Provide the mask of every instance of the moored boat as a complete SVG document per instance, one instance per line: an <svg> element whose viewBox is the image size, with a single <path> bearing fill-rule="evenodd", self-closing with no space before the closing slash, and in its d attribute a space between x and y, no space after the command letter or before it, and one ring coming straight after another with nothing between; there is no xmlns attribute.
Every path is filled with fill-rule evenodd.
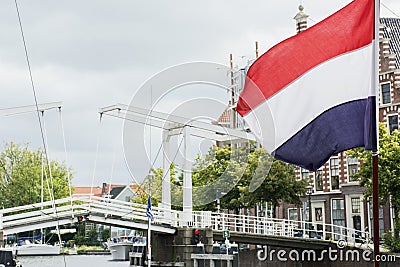
<svg viewBox="0 0 400 267"><path fill-rule="evenodd" d="M128 261L129 259L129 253L134 251L135 247L139 246L141 247L146 245L146 238L129 235L130 236L122 236L116 237L109 239L107 244L110 251L112 255L112 259L118 261Z"/></svg>
<svg viewBox="0 0 400 267"><path fill-rule="evenodd" d="M42 255L40 256L49 255L60 255L60 251L61 251L60 245L54 245L39 243L32 243L28 240L23 240L25 241L13 247L16 252L16 255L21 256L33 256Z"/></svg>
<svg viewBox="0 0 400 267"><path fill-rule="evenodd" d="M134 243L133 241L133 237L131 236L119 236L109 240L108 243L108 247L112 255L112 259L115 260L121 261L125 261L129 260L129 253Z"/></svg>

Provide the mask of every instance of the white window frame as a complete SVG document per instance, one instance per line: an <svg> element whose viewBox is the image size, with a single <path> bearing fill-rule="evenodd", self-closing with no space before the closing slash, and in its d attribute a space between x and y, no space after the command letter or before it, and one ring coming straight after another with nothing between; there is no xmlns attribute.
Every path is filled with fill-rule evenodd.
<svg viewBox="0 0 400 267"><path fill-rule="evenodd" d="M357 159L357 171L358 171L360 166L359 159L350 157L351 156L347 156L346 162L347 174L347 182L350 183L358 183L358 181L351 181L350 178L350 174L349 161L352 159Z"/></svg>
<svg viewBox="0 0 400 267"><path fill-rule="evenodd" d="M329 185L330 191L336 191L340 190L340 170L339 157L338 155L336 156L332 156L329 160L329 175L330 183ZM337 159L338 165L337 163L338 169L338 187L337 189L333 189L332 184L332 177L331 160L333 159Z"/></svg>
<svg viewBox="0 0 400 267"><path fill-rule="evenodd" d="M390 82L385 82L380 84L380 88L379 92L381 97L380 96L381 101L380 101L382 105L390 105L392 102L392 98L391 100L392 96L391 98L392 88L390 87L392 87ZM389 86L389 102L387 103L383 103L383 95L382 88L383 90L383 85L387 85L388 84Z"/></svg>
<svg viewBox="0 0 400 267"><path fill-rule="evenodd" d="M314 192L324 192L324 171L322 166L321 168L320 168L316 171L314 173ZM317 190L317 174L320 170L322 178L322 190Z"/></svg>
<svg viewBox="0 0 400 267"><path fill-rule="evenodd" d="M290 220L291 220L290 216L290 212L291 210L295 210L297 214L297 219L296 217L295 221L299 221L299 212L298 208L290 208L286 209L288 210L288 216L287 216L289 221Z"/></svg>
<svg viewBox="0 0 400 267"><path fill-rule="evenodd" d="M301 180L305 179L303 178L303 173L307 173L307 177L305 177L305 178L310 179L310 174L309 170L302 168L300 168L300 174Z"/></svg>
<svg viewBox="0 0 400 267"><path fill-rule="evenodd" d="M336 200L343 200L343 203L344 207L343 205L344 217L344 226L342 227L347 227L346 214L346 202L344 198L331 198L330 201L330 212L331 218L330 218L332 226L333 224L334 226L333 209L333 201ZM337 234L333 233L334 237ZM333 232L333 228L332 231Z"/></svg>
<svg viewBox="0 0 400 267"><path fill-rule="evenodd" d="M390 130L389 117L392 117L397 116L397 122L398 126L397 130L399 130L399 114L395 113L393 114L387 114L386 118L387 124L387 128L389 132L390 133L391 133Z"/></svg>

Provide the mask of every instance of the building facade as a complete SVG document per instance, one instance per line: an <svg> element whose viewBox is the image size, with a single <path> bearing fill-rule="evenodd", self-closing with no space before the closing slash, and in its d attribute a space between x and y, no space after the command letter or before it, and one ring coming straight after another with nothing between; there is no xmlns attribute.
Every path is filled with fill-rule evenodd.
<svg viewBox="0 0 400 267"><path fill-rule="evenodd" d="M373 229L371 200L364 197L365 190L352 175L360 169L359 159L351 158L343 152L332 156L322 167L315 172L311 172L301 168L296 168L296 178L308 180L312 189L311 198L311 219L314 229L318 230L325 224L333 224L363 231L368 230L372 237ZM400 18L380 18L379 39L379 91L378 95L379 107L379 121L384 123L390 132L399 128L400 98ZM306 221L309 219L308 204L308 195L302 199L303 204L298 206L282 203L276 212L278 218ZM234 105L240 92L243 88L247 67L232 70L232 87L235 97L230 101L230 105ZM390 202L379 210L380 233L392 229L393 223ZM233 115L231 109L227 109L220 117L219 122L225 126L235 127L246 130L246 123L239 117L234 118L235 125L232 125ZM307 20L308 16L304 11L303 6L299 6L299 11L294 18L296 22L296 32L300 33L307 29Z"/></svg>
<svg viewBox="0 0 400 267"><path fill-rule="evenodd" d="M314 229L318 230L324 224L334 224L358 230L368 230L372 237L373 229L371 200L364 197L365 190L352 175L360 169L359 159L351 158L343 152L332 156L322 167L315 172L311 172L301 168L296 168L296 179L307 179L312 187L311 202L311 219ZM400 95L400 19L392 18L380 18L379 56L379 120L385 124L390 132L399 129ZM277 214L282 218L298 220L309 220L307 196L300 207L282 203ZM381 234L386 231L392 229L393 223L390 202L379 210L379 226ZM297 32L307 29L307 16L300 7L300 12L295 16Z"/></svg>

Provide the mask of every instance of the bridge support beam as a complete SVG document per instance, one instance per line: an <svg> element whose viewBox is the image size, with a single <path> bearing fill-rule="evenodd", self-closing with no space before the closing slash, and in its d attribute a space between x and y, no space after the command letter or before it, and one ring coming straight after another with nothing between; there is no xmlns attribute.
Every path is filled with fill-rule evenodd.
<svg viewBox="0 0 400 267"><path fill-rule="evenodd" d="M162 145L163 149L163 168L162 191L162 195L161 208L166 209L164 212L164 217L167 221L171 219L171 214L172 213L167 210L171 210L171 193L170 170L171 161L170 156L170 145L169 147L170 135L169 130L164 130L163 133L163 141Z"/></svg>
<svg viewBox="0 0 400 267"><path fill-rule="evenodd" d="M4 239L4 234L3 230L0 230L0 246L4 247L6 241Z"/></svg>
<svg viewBox="0 0 400 267"><path fill-rule="evenodd" d="M184 146L184 152L183 175L183 221L184 225L192 221L192 213L193 209L192 198L192 180L191 171L192 163L189 158L190 158L190 128L185 126L183 130Z"/></svg>

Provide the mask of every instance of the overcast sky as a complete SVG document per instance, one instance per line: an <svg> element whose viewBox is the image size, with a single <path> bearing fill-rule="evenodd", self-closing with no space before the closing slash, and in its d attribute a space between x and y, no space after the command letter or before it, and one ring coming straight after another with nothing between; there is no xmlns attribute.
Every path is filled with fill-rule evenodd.
<svg viewBox="0 0 400 267"><path fill-rule="evenodd" d="M300 1L287 0L273 1L258 1L214 0L192 1L78 0L59 1L43 0L18 0L38 101L42 103L57 101L63 101L62 120L56 111L45 112L45 118L50 157L65 162L61 125L63 121L67 147L67 162L74 170L73 185L99 185L103 182L128 183L133 181L124 161L122 145L122 120L105 116L100 126L98 108L118 103L128 104L140 86L148 79L164 69L181 63L199 61L215 62L224 65L229 65L229 53L233 54L235 64L241 66L254 57L255 41L259 42L260 52L264 52L275 44L295 34L295 23L293 19L297 12ZM0 5L0 108L14 107L34 104L14 0L1 0ZM6 142L29 143L31 148L42 146L37 117L34 113L16 116L0 118L0 136L3 147ZM304 12L310 15L309 26L314 24L350 2L346 0L325 1L317 0L303 0ZM395 14L381 6L381 16L394 17L400 13L400 0L383 0L383 4L391 9ZM145 174L149 166L145 164L137 164L137 175ZM153 157L161 140L153 140L151 152ZM228 102L228 94L215 94L220 102ZM146 155L137 154L138 162ZM203 148L211 143L202 143ZM203 94L210 93L204 88Z"/></svg>

